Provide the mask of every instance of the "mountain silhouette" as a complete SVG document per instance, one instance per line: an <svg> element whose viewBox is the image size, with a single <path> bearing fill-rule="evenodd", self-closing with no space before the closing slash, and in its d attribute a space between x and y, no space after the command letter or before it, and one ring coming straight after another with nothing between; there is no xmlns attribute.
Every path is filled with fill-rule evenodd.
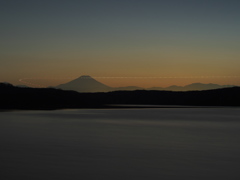
<svg viewBox="0 0 240 180"><path fill-rule="evenodd" d="M176 91L184 91L201 90L205 90L218 89L230 87L234 87L234 85L221 85L209 83L210 84L197 83L193 83L185 86L177 86L175 85L164 88L160 87L154 87L146 89L148 90L159 90Z"/></svg>
<svg viewBox="0 0 240 180"><path fill-rule="evenodd" d="M185 91L202 90L220 89L222 88L235 87L234 85L221 85L209 83L210 84L197 83L193 83L185 86L180 86L174 85L167 87L157 87L145 88L134 86L122 87L114 88L114 90L122 90L126 91L135 90L148 90L169 91Z"/></svg>
<svg viewBox="0 0 240 180"><path fill-rule="evenodd" d="M191 84L183 87L185 88L183 89L190 90L201 90L216 89L228 87L233 87L230 85L221 85L209 83L210 84L195 83Z"/></svg>
<svg viewBox="0 0 240 180"><path fill-rule="evenodd" d="M209 84L198 83L194 83L184 86L178 86L174 85L167 87L160 87L144 88L135 86L119 87L111 87L104 84L96 80L95 79L88 75L83 75L78 78L64 84L59 85L55 87L64 90L72 90L80 92L101 92L120 91L124 91L143 90L150 90L179 91L183 91L202 90L218 89L230 87L234 87L234 85L221 85L209 83Z"/></svg>
<svg viewBox="0 0 240 180"><path fill-rule="evenodd" d="M118 87L113 89L116 91L122 91L120 90L124 91L128 91L139 90L144 90L144 88L135 86L128 86L124 87Z"/></svg>
<svg viewBox="0 0 240 180"><path fill-rule="evenodd" d="M114 89L104 84L99 82L90 76L86 75L83 75L78 78L71 81L67 83L56 86L56 88L58 88L64 90L72 90L80 92L106 92L111 91Z"/></svg>

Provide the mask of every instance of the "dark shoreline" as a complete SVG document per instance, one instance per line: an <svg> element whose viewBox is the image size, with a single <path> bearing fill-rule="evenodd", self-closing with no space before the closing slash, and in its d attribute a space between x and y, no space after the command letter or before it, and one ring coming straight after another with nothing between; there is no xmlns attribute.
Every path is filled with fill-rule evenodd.
<svg viewBox="0 0 240 180"><path fill-rule="evenodd" d="M70 109L95 109L118 108L180 108L219 107L240 107L240 87L225 88L221 89L198 91L189 91L185 92L181 91L148 91L144 90L128 91L98 92L100 93L80 93L73 91L66 91L58 89L48 88L21 88L6 84L0 84L0 111L11 110L47 110Z"/></svg>
<svg viewBox="0 0 240 180"><path fill-rule="evenodd" d="M240 108L239 106L186 106L176 105L178 106L170 105L165 106L163 105L106 105L106 106L94 108L95 107L89 108L90 107L82 108L61 108L55 109L57 108L47 109L9 109L0 109L0 114L1 112L5 112L24 111L49 111L68 110L82 110L93 109L97 110L116 109L154 109L191 109L195 109L199 108L208 109L213 109L217 108L217 109L236 108Z"/></svg>

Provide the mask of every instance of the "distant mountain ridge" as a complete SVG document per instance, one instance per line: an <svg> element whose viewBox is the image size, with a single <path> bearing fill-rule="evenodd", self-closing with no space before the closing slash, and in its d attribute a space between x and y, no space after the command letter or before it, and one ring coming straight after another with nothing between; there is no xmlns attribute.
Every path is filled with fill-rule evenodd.
<svg viewBox="0 0 240 180"><path fill-rule="evenodd" d="M72 90L80 92L102 92L119 91L123 91L142 90L156 90L175 91L185 91L200 90L204 90L217 89L229 87L234 87L234 85L221 85L209 83L210 84L196 83L191 84L184 86L177 86L175 85L164 88L163 87L159 87L145 88L134 86L120 87L116 87L116 88L108 86L96 80L90 76L88 75L83 75L78 78L64 84L61 84L55 87L60 89L67 90Z"/></svg>
<svg viewBox="0 0 240 180"><path fill-rule="evenodd" d="M158 87L149 88L146 90L162 90L179 91L185 91L200 90L204 90L217 89L230 87L234 87L234 85L220 85L211 83L207 84L199 83L194 83L184 86L177 86L175 85L164 88Z"/></svg>

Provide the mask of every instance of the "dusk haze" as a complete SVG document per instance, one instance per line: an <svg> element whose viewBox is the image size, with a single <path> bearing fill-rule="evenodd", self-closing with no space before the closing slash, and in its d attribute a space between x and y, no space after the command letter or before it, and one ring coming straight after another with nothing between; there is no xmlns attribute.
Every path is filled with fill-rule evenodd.
<svg viewBox="0 0 240 180"><path fill-rule="evenodd" d="M157 86L164 87L174 85L182 86L193 83L214 83L222 85L240 85L240 59L240 33L240 10L240 2L236 0L203 0L199 1L193 0L100 0L81 1L47 0L36 1L28 0L14 0L10 1L1 1L0 6L1 27L0 32L0 64L0 82L8 82L16 85L21 84L18 79L29 78L27 82L45 87L54 86L65 83L82 75L87 74L107 85L112 87L129 86L140 86L146 88ZM151 79L144 79L144 77L156 77Z"/></svg>

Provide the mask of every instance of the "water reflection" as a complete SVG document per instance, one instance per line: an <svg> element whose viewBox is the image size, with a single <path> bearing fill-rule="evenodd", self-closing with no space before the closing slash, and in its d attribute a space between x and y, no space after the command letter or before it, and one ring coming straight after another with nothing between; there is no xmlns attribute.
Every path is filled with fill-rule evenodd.
<svg viewBox="0 0 240 180"><path fill-rule="evenodd" d="M30 111L0 112L1 163L3 179L15 179L19 178L38 179L132 179L196 179L238 179L240 176L238 172L240 167L240 146L239 142L240 132L240 112L238 108L232 108L210 109L206 108L192 109L168 108L164 109L122 109L54 111Z"/></svg>

